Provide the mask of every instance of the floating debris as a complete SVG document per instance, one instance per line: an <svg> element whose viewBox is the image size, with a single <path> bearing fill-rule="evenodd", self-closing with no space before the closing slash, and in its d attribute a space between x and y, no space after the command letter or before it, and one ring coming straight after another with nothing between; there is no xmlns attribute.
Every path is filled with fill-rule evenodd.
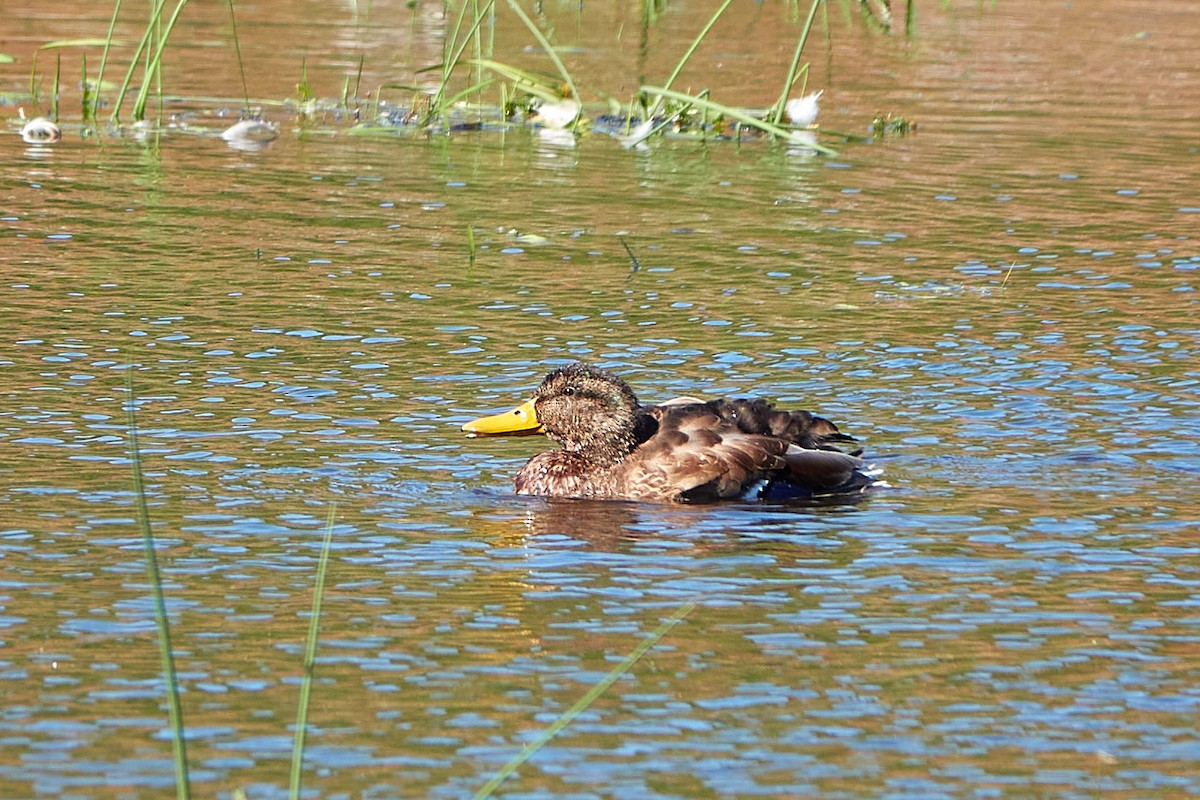
<svg viewBox="0 0 1200 800"><path fill-rule="evenodd" d="M62 136L60 127L49 119L38 117L26 123L21 130L22 139L27 143L34 144L46 144L60 141Z"/></svg>
<svg viewBox="0 0 1200 800"><path fill-rule="evenodd" d="M628 134L615 133L613 134L622 147L627 148L633 148L639 146L651 135L655 128L656 120L652 118L645 120L630 130Z"/></svg>
<svg viewBox="0 0 1200 800"><path fill-rule="evenodd" d="M278 127L271 123L260 120L249 119L238 122L221 133L219 137L232 144L262 145L275 140L278 136Z"/></svg>
<svg viewBox="0 0 1200 800"><path fill-rule="evenodd" d="M823 94L823 89L796 99L789 100L785 106L785 113L792 124L799 127L810 127L815 125L819 112L819 101Z"/></svg>
<svg viewBox="0 0 1200 800"><path fill-rule="evenodd" d="M534 111L534 118L547 128L561 129L571 125L578 117L582 106L576 100L566 99L556 102L540 104Z"/></svg>

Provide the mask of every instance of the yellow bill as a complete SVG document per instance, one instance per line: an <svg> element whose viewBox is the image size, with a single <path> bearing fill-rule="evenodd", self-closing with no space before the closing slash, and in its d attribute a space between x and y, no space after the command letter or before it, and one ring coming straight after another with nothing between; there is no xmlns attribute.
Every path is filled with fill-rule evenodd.
<svg viewBox="0 0 1200 800"><path fill-rule="evenodd" d="M534 408L533 400L530 400L515 409L499 414L480 418L467 423L461 429L471 437L494 435L522 435L542 433L543 429Z"/></svg>

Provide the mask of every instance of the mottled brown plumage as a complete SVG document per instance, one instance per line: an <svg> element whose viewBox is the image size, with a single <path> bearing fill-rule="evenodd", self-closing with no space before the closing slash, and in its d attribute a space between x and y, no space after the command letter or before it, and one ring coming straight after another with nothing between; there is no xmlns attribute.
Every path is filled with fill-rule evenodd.
<svg viewBox="0 0 1200 800"><path fill-rule="evenodd" d="M684 397L655 406L642 407L627 383L595 367L575 363L551 372L536 391L532 400L515 411L469 423L463 429L474 434L543 431L562 447L533 457L515 476L515 489L520 494L665 502L700 502L749 497L806 497L861 492L872 483L856 453L844 453L834 444L854 441L828 421L809 412L777 410L764 400L722 399L706 402Z"/></svg>

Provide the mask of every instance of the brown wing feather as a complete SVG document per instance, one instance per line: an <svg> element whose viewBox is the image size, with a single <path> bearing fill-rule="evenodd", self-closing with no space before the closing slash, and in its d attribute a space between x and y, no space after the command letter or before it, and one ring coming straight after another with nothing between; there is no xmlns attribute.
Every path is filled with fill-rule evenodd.
<svg viewBox="0 0 1200 800"><path fill-rule="evenodd" d="M740 496L747 487L771 474L788 470L786 455L791 446L787 441L767 436L749 434L722 417L708 404L657 406L647 411L658 421L656 433L645 441L625 462L624 481L627 491L649 496L696 500L714 500Z"/></svg>
<svg viewBox="0 0 1200 800"><path fill-rule="evenodd" d="M761 399L720 399L708 403L719 416L748 433L779 437L805 448L816 449L836 448L835 442L855 442L854 438L840 432L832 422L803 410L788 411L775 409L770 403Z"/></svg>

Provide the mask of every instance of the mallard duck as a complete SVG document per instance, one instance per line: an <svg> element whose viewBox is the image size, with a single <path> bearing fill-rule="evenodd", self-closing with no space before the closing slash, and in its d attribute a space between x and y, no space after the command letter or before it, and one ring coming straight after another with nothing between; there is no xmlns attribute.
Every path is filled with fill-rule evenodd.
<svg viewBox="0 0 1200 800"><path fill-rule="evenodd" d="M721 399L706 401L685 396L655 406L642 406L627 383L601 369L577 363L551 371L528 401L512 411L477 419L462 426L469 436L544 433L562 447L534 456L514 477L518 494L674 503L707 502L728 499L779 499L862 493L873 482L857 452L845 453L835 445L855 441L832 423L809 412L778 410L762 399Z"/></svg>

